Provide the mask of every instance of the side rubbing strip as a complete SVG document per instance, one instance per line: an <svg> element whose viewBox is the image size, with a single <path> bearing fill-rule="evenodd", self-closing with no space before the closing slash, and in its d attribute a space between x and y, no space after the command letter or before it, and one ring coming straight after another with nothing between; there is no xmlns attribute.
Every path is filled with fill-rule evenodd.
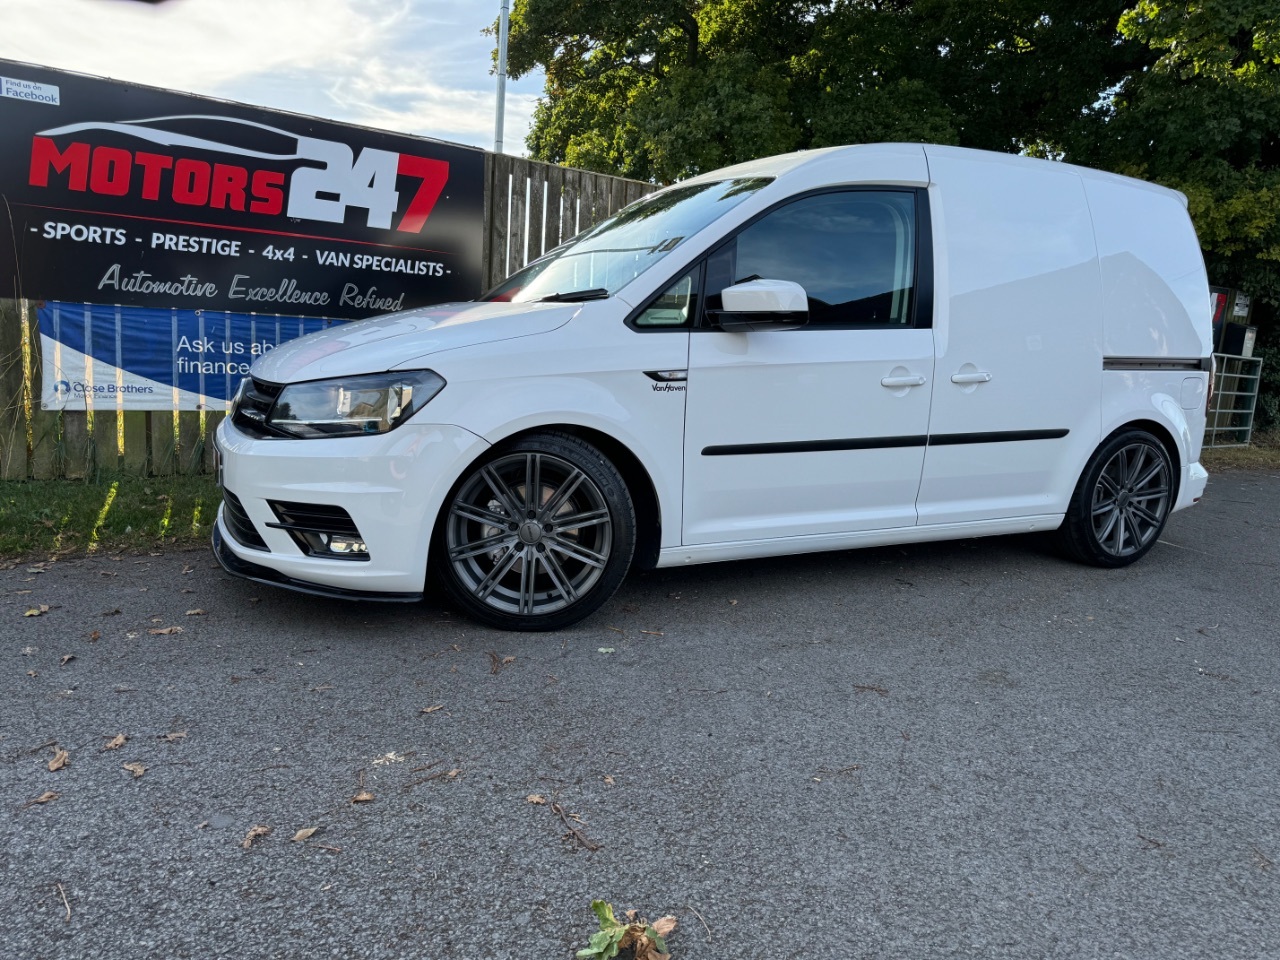
<svg viewBox="0 0 1280 960"><path fill-rule="evenodd" d="M1010 431L937 435L930 436L928 442L929 446L938 446L1036 440L1058 439L1068 435L1069 429Z"/></svg>
<svg viewBox="0 0 1280 960"><path fill-rule="evenodd" d="M843 451L926 446L927 436L907 436L765 443L707 446L702 451L703 456L720 456Z"/></svg>
<svg viewBox="0 0 1280 960"><path fill-rule="evenodd" d="M724 456L823 452L988 443L1056 439L1068 436L1069 429L1051 429L938 435L934 436L905 436L748 444L706 446L702 451L703 456Z"/></svg>
<svg viewBox="0 0 1280 960"><path fill-rule="evenodd" d="M1211 358L1143 358L1105 357L1103 361L1103 370L1151 370L1196 371L1208 372L1211 368Z"/></svg>

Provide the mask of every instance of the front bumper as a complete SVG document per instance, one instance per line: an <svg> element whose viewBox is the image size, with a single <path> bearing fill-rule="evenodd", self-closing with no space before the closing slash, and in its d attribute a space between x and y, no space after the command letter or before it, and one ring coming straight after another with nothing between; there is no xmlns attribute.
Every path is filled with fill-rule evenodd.
<svg viewBox="0 0 1280 960"><path fill-rule="evenodd" d="M245 579L298 592L332 598L400 602L416 602L422 598L424 592L411 593L370 592L323 585L294 579L268 567L246 561L229 549L221 528L221 515L212 532L212 547L215 557L226 572Z"/></svg>
<svg viewBox="0 0 1280 960"><path fill-rule="evenodd" d="M461 472L489 446L473 433L454 426L409 423L383 436L306 440L257 439L238 430L230 420L222 421L215 437L224 491L234 495L237 516L229 524L227 502L220 508L214 530L214 551L223 567L233 574L261 582L322 595L410 601L422 596L432 528L446 495ZM272 502L338 507L349 515L368 549L367 561L309 555L282 524Z"/></svg>

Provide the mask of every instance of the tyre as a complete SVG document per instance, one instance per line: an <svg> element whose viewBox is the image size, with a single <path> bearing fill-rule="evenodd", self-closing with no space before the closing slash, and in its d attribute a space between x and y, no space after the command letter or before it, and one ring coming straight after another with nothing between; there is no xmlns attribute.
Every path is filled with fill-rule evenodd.
<svg viewBox="0 0 1280 960"><path fill-rule="evenodd" d="M1130 429L1116 433L1100 446L1086 467L1074 492L1058 536L1060 546L1073 559L1096 566L1113 568L1128 565L1145 555L1156 543L1172 509L1176 493L1173 466L1166 448L1153 434L1140 429Z"/></svg>
<svg viewBox="0 0 1280 960"><path fill-rule="evenodd" d="M592 445L570 434L546 432L520 438L470 467L451 492L437 524L433 564L451 598L473 618L500 629L534 631L556 630L593 614L617 589L630 566L635 546L636 523L633 505L623 478L609 460Z"/></svg>

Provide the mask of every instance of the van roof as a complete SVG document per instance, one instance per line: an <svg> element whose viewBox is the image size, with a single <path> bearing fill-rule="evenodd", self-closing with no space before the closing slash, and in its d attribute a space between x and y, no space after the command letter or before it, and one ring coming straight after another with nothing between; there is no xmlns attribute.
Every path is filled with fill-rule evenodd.
<svg viewBox="0 0 1280 960"><path fill-rule="evenodd" d="M735 177L781 177L821 161L840 160L843 156L900 155L905 151L922 150L926 157L947 155L980 161L996 165L1028 166L1050 164L1059 169L1068 168L1083 178L1110 181L1175 197L1185 209L1188 199L1181 192L1142 180L1058 161L974 149L932 144L872 143L805 150L749 161L701 175L684 182L691 183Z"/></svg>

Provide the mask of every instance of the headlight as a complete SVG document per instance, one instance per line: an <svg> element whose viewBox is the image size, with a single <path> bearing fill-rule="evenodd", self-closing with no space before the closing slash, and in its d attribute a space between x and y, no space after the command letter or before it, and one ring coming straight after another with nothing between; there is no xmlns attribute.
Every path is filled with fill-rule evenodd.
<svg viewBox="0 0 1280 960"><path fill-rule="evenodd" d="M286 385L267 415L267 424L274 431L300 438L314 438L382 434L405 422L445 386L443 378L431 371L404 371Z"/></svg>

